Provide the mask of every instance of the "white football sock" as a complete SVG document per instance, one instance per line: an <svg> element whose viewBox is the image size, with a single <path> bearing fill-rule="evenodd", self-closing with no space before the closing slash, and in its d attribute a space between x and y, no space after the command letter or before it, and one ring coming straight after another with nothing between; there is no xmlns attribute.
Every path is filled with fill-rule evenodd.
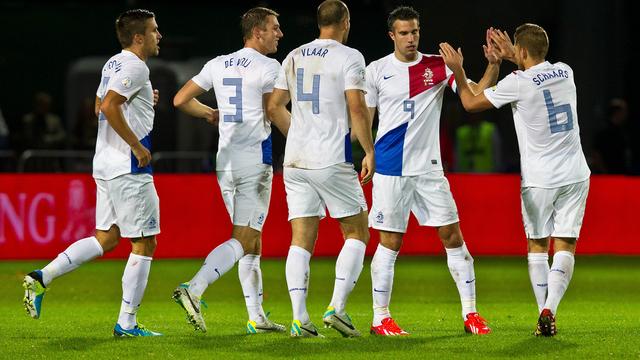
<svg viewBox="0 0 640 360"><path fill-rule="evenodd" d="M303 324L308 323L310 320L306 307L306 299L308 291L310 268L309 263L312 254L303 248L296 246L291 246L286 261L286 279L293 310L293 319L298 320Z"/></svg>
<svg viewBox="0 0 640 360"><path fill-rule="evenodd" d="M203 265L193 278L189 282L189 292L200 298L208 286L215 281L232 268L239 259L245 254L242 245L238 240L232 238L218 246L211 251L206 258Z"/></svg>
<svg viewBox="0 0 640 360"><path fill-rule="evenodd" d="M377 248L371 263L371 271L373 298L373 326L380 326L383 319L390 317L389 307L394 277L394 267L397 256L399 252L386 248L380 243Z"/></svg>
<svg viewBox="0 0 640 360"><path fill-rule="evenodd" d="M548 279L548 294L544 308L548 308L555 315L559 304L571 280L574 268L575 260L574 255L568 251L557 251L553 257L553 262L550 269Z"/></svg>
<svg viewBox="0 0 640 360"><path fill-rule="evenodd" d="M258 323L263 323L266 319L262 306L263 295L262 282L262 276L260 266L260 255L247 254L238 261L238 273L243 292L248 313L249 319Z"/></svg>
<svg viewBox="0 0 640 360"><path fill-rule="evenodd" d="M527 260L528 258L528 270L531 283L538 307L538 312L539 314L542 310L546 301L548 284L549 266L548 259L549 257L547 253L528 253Z"/></svg>
<svg viewBox="0 0 640 360"><path fill-rule="evenodd" d="M466 315L476 311L475 275L474 270L474 261L467 249L464 243L461 247L455 248L445 248L447 255L447 262L449 269L458 289L462 306L462 314L463 320L466 320Z"/></svg>
<svg viewBox="0 0 640 360"><path fill-rule="evenodd" d="M41 270L44 285L48 286L51 281L57 277L58 277L74 270L82 264L95 258L103 255L103 248L95 237L89 237L77 241L70 245L66 250L61 253L52 261Z"/></svg>
<svg viewBox="0 0 640 360"><path fill-rule="evenodd" d="M363 264L366 244L358 239L346 239L342 249L336 261L334 290L330 305L334 307L337 314L344 314L346 302L348 297L354 288L357 281L363 268Z"/></svg>
<svg viewBox="0 0 640 360"><path fill-rule="evenodd" d="M131 253L127 262L122 279L122 285L123 293L120 312L118 320L118 324L124 329L133 329L137 323L136 314L140 306L148 280L152 258L146 256L138 255Z"/></svg>

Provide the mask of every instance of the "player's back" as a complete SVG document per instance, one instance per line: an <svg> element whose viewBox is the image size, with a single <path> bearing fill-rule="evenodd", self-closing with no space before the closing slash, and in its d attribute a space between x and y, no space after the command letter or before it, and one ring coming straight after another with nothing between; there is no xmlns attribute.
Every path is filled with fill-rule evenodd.
<svg viewBox="0 0 640 360"><path fill-rule="evenodd" d="M581 146L579 132L576 89L572 70L567 64L543 62L524 71L519 71L509 76L517 76L518 101L512 104L515 126L519 141L523 182L523 186L555 187L586 180L590 174Z"/></svg>
<svg viewBox="0 0 640 360"><path fill-rule="evenodd" d="M143 61L130 51L124 50L109 59L103 67L101 81L95 96L103 100L110 90L126 98L122 108L124 118L130 128L144 146L151 150L150 134L154 125L153 91L149 76L149 69ZM113 129L109 124L104 114L101 112L98 117L98 131L96 143L96 152L93 163L93 174L96 178L108 180L127 173L151 173L151 165L144 168L138 168L130 147Z"/></svg>
<svg viewBox="0 0 640 360"><path fill-rule="evenodd" d="M334 40L326 39L317 39L292 51L285 60L276 87L289 90L292 103L291 125L288 133L284 161L284 166L311 169L324 168L338 163L352 162L348 111L345 94L346 90L355 89L365 91L364 82L365 63L361 53Z"/></svg>
<svg viewBox="0 0 640 360"><path fill-rule="evenodd" d="M233 53L219 56L207 63L199 74L192 79L197 85L206 90L214 89L219 111L219 131L220 135L216 166L217 170L234 170L262 163L271 164L271 132L270 123L266 117L263 104L263 94L272 92L279 69L279 63L275 60L263 55L254 49L247 47Z"/></svg>

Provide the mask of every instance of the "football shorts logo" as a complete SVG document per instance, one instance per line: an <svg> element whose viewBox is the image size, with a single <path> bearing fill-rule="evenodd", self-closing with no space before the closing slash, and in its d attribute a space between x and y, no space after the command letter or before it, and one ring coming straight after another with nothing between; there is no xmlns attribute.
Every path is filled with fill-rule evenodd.
<svg viewBox="0 0 640 360"><path fill-rule="evenodd" d="M428 67L426 67L425 70L424 74L421 76L424 78L423 81L425 86L432 86L434 83L434 79L433 81L434 74L432 70Z"/></svg>
<svg viewBox="0 0 640 360"><path fill-rule="evenodd" d="M156 229L158 224L158 223L155 217L151 217L148 221L146 227L148 229Z"/></svg>
<svg viewBox="0 0 640 360"><path fill-rule="evenodd" d="M131 87L131 82L130 78L126 77L128 78L123 79L121 82L124 87L128 89L129 88Z"/></svg>
<svg viewBox="0 0 640 360"><path fill-rule="evenodd" d="M375 218L377 223L383 223L384 219L384 215L383 215L382 211L379 211L376 216Z"/></svg>
<svg viewBox="0 0 640 360"><path fill-rule="evenodd" d="M265 217L265 214L263 213L261 213L257 220L257 223L260 225L262 225L264 221Z"/></svg>

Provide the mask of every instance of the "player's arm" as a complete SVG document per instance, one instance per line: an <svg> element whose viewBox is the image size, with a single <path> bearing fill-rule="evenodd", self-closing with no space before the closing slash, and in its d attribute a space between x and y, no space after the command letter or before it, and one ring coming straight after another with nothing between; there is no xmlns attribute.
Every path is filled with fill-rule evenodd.
<svg viewBox="0 0 640 360"><path fill-rule="evenodd" d="M100 110L101 104L101 100L97 95L95 101L94 106L94 110L96 117L99 117Z"/></svg>
<svg viewBox="0 0 640 360"><path fill-rule="evenodd" d="M361 183L365 184L370 181L375 171L375 162L373 141L371 131L370 112L366 104L363 91L358 89L350 89L345 91L347 103L351 120L351 125L352 131L365 152L365 156L362 162Z"/></svg>
<svg viewBox="0 0 640 360"><path fill-rule="evenodd" d="M219 119L219 111L201 103L196 97L202 94L206 91L196 84L193 80L189 80L178 92L173 99L174 106L183 112L191 116L204 119L211 124L217 124Z"/></svg>
<svg viewBox="0 0 640 360"><path fill-rule="evenodd" d="M287 136L291 120L291 115L286 106L290 100L290 95L288 90L275 88L271 94L263 94L263 99L266 95L266 101L265 99L267 115L271 121L285 137Z"/></svg>
<svg viewBox="0 0 640 360"><path fill-rule="evenodd" d="M485 96L483 91L478 94L474 93L468 83L466 75L462 65L463 56L462 55L461 49L455 50L447 43L440 43L440 53L444 60L446 65L453 71L457 87L457 92L466 111L471 112L478 112L493 108L495 107L493 105Z"/></svg>
<svg viewBox="0 0 640 360"><path fill-rule="evenodd" d="M149 150L143 146L139 140L130 128L125 120L121 107L127 99L123 96L112 90L109 90L104 98L101 102L99 109L105 116L109 124L114 130L130 147L135 157L137 158L139 167L145 167L151 162L151 154Z"/></svg>
<svg viewBox="0 0 640 360"><path fill-rule="evenodd" d="M483 47L484 55L488 62L487 67L483 76L478 83L472 82L474 81L469 82L472 92L476 95L481 93L486 89L496 84L499 74L500 65L502 60L497 53L497 50L495 44L492 39L493 28L486 29L486 43Z"/></svg>

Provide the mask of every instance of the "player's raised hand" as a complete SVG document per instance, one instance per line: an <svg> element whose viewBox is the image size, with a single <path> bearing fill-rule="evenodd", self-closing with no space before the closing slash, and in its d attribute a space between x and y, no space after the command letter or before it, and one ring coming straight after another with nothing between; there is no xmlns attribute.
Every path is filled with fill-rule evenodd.
<svg viewBox="0 0 640 360"><path fill-rule="evenodd" d="M492 30L490 36L493 43L496 51L496 55L503 59L505 59L515 63L515 48L507 32L496 29Z"/></svg>
<svg viewBox="0 0 640 360"><path fill-rule="evenodd" d="M375 159L373 154L368 154L363 158L362 163L362 169L360 174L361 178L361 183L362 185L366 184L371 181L372 178L375 171Z"/></svg>
<svg viewBox="0 0 640 360"><path fill-rule="evenodd" d="M463 59L461 48L458 48L457 51L449 44L445 42L446 43L440 43L440 47L439 51L441 56L442 56L445 63L454 73L457 71L462 69Z"/></svg>
<svg viewBox="0 0 640 360"><path fill-rule="evenodd" d="M138 161L138 167L142 168L143 167L147 166L151 161L152 157L150 151L145 147L138 141L137 143L131 146L131 149L134 155Z"/></svg>
<svg viewBox="0 0 640 360"><path fill-rule="evenodd" d="M487 60L490 64L494 64L499 65L503 59L499 55L496 48L495 42L492 40L491 35L495 28L492 27L486 30L486 43L483 47L484 55Z"/></svg>
<svg viewBox="0 0 640 360"><path fill-rule="evenodd" d="M219 110L217 109L209 109L205 114L205 120L210 124L214 125L218 125L219 119Z"/></svg>
<svg viewBox="0 0 640 360"><path fill-rule="evenodd" d="M159 101L159 91L158 89L154 89L153 92L153 103L154 107L157 106L157 105Z"/></svg>

